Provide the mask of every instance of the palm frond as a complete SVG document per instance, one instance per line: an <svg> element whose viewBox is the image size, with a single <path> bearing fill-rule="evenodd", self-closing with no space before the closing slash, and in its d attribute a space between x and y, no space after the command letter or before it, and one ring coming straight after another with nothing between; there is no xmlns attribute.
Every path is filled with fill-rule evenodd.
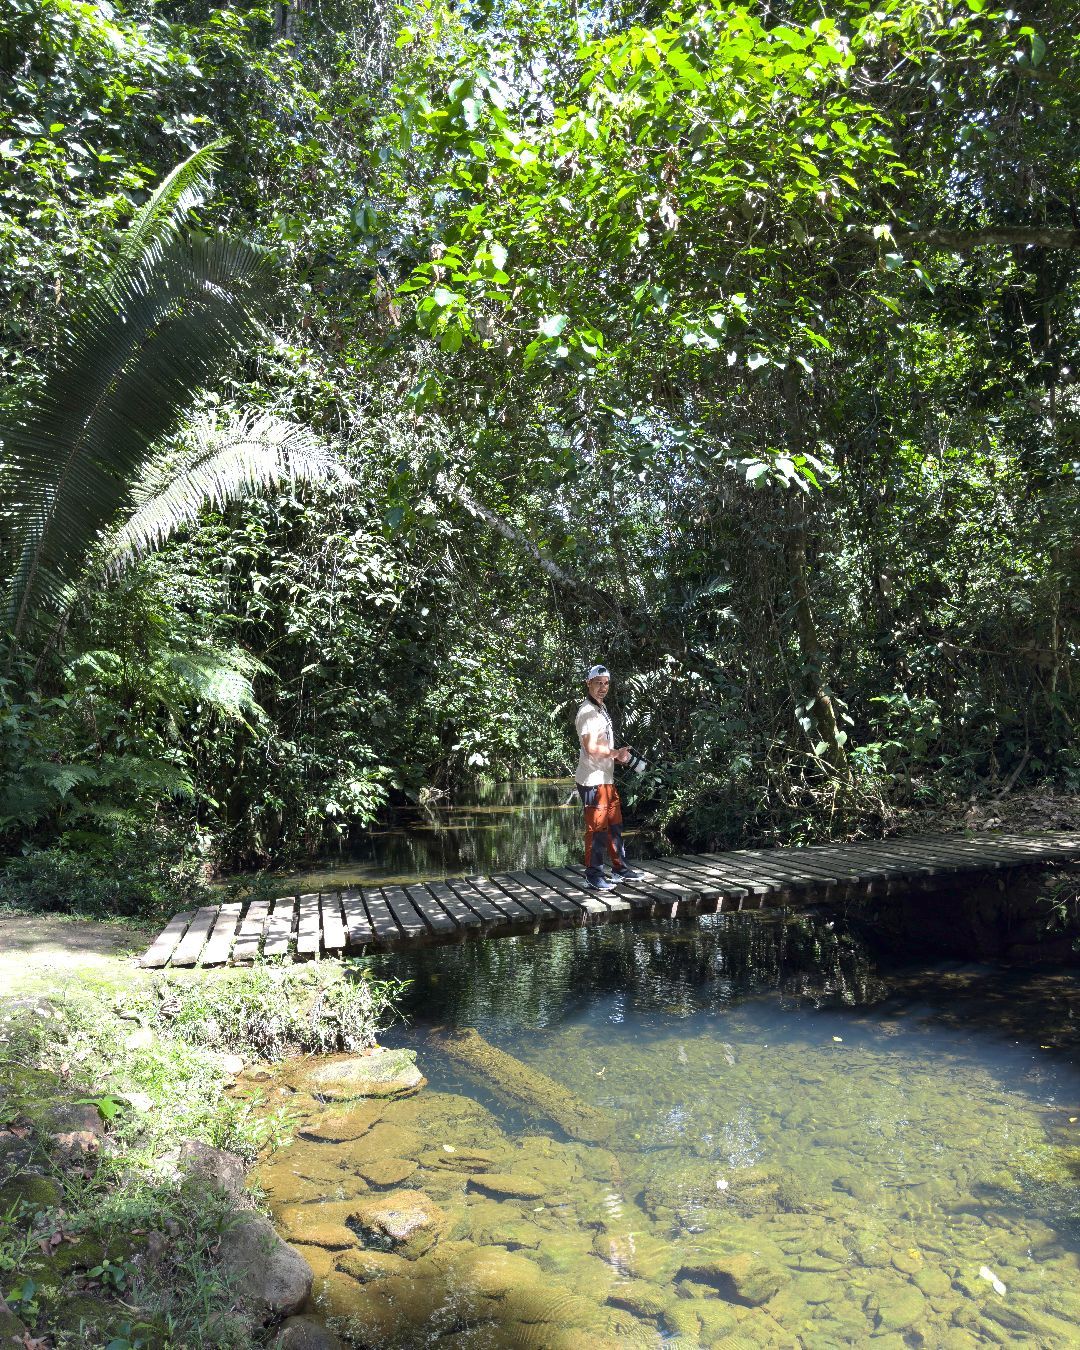
<svg viewBox="0 0 1080 1350"><path fill-rule="evenodd" d="M15 425L1 425L0 512L12 524L13 554L2 616L19 642L37 612L61 609L97 538L120 523L130 508L130 491L163 441L176 430L194 395L238 347L261 336L253 313L263 304L266 254L237 241L217 238L186 241L176 238L143 265L118 273L113 284L99 293L73 322L73 341L60 362Z"/></svg>
<svg viewBox="0 0 1080 1350"><path fill-rule="evenodd" d="M121 240L121 246L112 271L117 275L145 262L154 251L174 239L187 214L204 201L210 189L213 174L218 168L230 138L222 137L196 151L167 175L132 219Z"/></svg>
<svg viewBox="0 0 1080 1350"><path fill-rule="evenodd" d="M160 546L166 539L186 525L192 524L207 505L222 507L228 502L290 482L349 481L348 472L309 429L264 413L248 412L223 421L207 413L192 420L184 431L185 450L177 457L152 460L132 492L133 513L109 534L104 543L104 560L109 570L118 570L135 558Z"/></svg>

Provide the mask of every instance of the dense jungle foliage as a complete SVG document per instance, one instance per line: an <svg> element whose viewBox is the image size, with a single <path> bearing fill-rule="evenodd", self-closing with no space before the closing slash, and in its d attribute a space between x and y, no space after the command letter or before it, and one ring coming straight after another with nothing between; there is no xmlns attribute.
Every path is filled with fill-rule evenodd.
<svg viewBox="0 0 1080 1350"><path fill-rule="evenodd" d="M879 829L912 807L1037 783L1080 791L1077 482L1080 471L1080 37L1064 0L880 0L568 4L555 0L325 0L217 8L200 0L0 0L0 528L6 632L0 677L1 826L10 894L71 890L128 911L160 900L200 870L280 862L348 838L394 802L478 778L565 772L574 751L570 721L588 662L610 663L621 724L656 766L634 785L636 815L708 845Z"/></svg>

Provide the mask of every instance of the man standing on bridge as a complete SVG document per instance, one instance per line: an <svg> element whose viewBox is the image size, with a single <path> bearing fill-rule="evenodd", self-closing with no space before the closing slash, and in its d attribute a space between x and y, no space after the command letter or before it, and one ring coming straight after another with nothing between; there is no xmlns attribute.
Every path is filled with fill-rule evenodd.
<svg viewBox="0 0 1080 1350"><path fill-rule="evenodd" d="M585 811L585 855L586 883L590 889L605 891L622 881L640 879L644 874L627 864L622 837L621 801L614 783L614 763L627 763L631 754L627 748L617 748L613 722L604 702L610 686L610 673L604 665L592 665L586 676L587 695L576 713L575 727L581 746L575 780ZM605 855L611 855L612 879L608 880L603 871Z"/></svg>

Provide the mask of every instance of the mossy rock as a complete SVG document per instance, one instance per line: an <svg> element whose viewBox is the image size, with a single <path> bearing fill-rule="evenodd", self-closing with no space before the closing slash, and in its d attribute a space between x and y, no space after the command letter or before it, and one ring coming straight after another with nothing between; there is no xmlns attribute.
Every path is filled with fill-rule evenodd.
<svg viewBox="0 0 1080 1350"><path fill-rule="evenodd" d="M61 1203L63 1193L60 1184L52 1178L32 1173L27 1173L10 1179L0 1186L0 1212L8 1211L21 1201L34 1210L45 1210L54 1208Z"/></svg>
<svg viewBox="0 0 1080 1350"><path fill-rule="evenodd" d="M106 1330L123 1316L130 1317L123 1310L101 1299L88 1294L74 1294L64 1298L56 1307L50 1309L45 1319L50 1333L55 1334L81 1335L85 1338L82 1343L87 1345L99 1343L98 1338L104 1343Z"/></svg>
<svg viewBox="0 0 1080 1350"><path fill-rule="evenodd" d="M29 1331L25 1324L0 1301L0 1345L6 1346L11 1344L18 1345L24 1344L24 1338L29 1337Z"/></svg>
<svg viewBox="0 0 1080 1350"><path fill-rule="evenodd" d="M331 1101L353 1101L368 1098L394 1098L419 1092L426 1084L426 1080L416 1065L416 1054L413 1050L377 1048L367 1054L330 1056L303 1062L292 1070L289 1076L291 1084L298 1089Z"/></svg>
<svg viewBox="0 0 1080 1350"><path fill-rule="evenodd" d="M469 1187L496 1198L512 1198L528 1200L538 1200L548 1193L548 1187L534 1179L511 1173L481 1173L470 1176Z"/></svg>

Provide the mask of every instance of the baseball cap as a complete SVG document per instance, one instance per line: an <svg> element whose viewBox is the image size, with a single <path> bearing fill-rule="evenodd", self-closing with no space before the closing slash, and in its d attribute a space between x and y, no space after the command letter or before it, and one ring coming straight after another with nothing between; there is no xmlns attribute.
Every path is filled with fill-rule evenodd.
<svg viewBox="0 0 1080 1350"><path fill-rule="evenodd" d="M589 668L586 677L586 682L599 677L610 677L610 673L607 667L601 664L595 664Z"/></svg>

